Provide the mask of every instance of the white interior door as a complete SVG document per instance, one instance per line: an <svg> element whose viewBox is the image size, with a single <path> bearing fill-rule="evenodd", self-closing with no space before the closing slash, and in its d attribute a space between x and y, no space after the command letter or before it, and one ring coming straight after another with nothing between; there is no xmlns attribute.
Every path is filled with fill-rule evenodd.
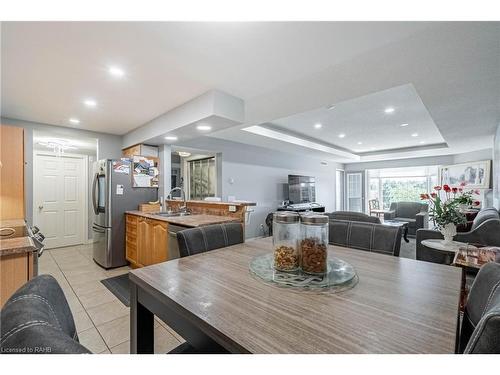
<svg viewBox="0 0 500 375"><path fill-rule="evenodd" d="M346 177L347 209L350 211L359 212L363 212L364 190L363 176L363 172L350 172L346 173Z"/></svg>
<svg viewBox="0 0 500 375"><path fill-rule="evenodd" d="M85 212L86 166L84 157L77 157L35 154L34 199L34 223L46 237L45 242L47 248L53 248L80 244L84 242L84 225L87 225Z"/></svg>

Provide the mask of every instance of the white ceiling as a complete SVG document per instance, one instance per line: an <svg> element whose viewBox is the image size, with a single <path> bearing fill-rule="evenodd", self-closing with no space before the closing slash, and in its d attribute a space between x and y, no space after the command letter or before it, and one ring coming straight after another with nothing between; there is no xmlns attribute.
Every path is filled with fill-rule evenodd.
<svg viewBox="0 0 500 375"><path fill-rule="evenodd" d="M440 144L445 142L412 84L407 84L339 103L335 104L333 108L325 107L301 113L273 121L275 128L309 137L318 142L337 146L357 154L369 152L411 147L422 147L424 142L425 146ZM387 108L395 109L393 113L384 113ZM315 128L315 124L322 124L320 129ZM343 138L338 137L342 134Z"/></svg>
<svg viewBox="0 0 500 375"><path fill-rule="evenodd" d="M70 117L78 117L81 121L78 128L118 134L124 134L211 89L223 91L245 100L245 121L242 125L205 134L213 137L295 153L304 153L319 159L352 162L327 152L245 132L243 128L260 124L273 123L303 137L316 139L361 154L361 161L379 160L460 153L492 147L493 131L500 122L500 23L496 22L384 22L193 23L163 22L159 23L87 22L70 23L2 22L2 116L66 126ZM445 142L448 147L413 147L415 140L406 137L411 128L431 144ZM311 122L322 116L326 126L319 132L303 128L302 122ZM118 80L108 75L108 65L118 65L126 71L125 78ZM380 111L386 101L396 108L390 123ZM82 105L82 100L92 96L99 102L96 109L88 109ZM339 143L334 137L341 127L347 136ZM405 129L389 130L399 122L411 124ZM358 149L359 140L377 150ZM336 109L326 114L324 107L335 103Z"/></svg>
<svg viewBox="0 0 500 375"><path fill-rule="evenodd" d="M426 27L427 23L344 23L332 22L268 23L118 22L2 22L1 73L2 115L6 117L66 126L70 117L78 117L81 121L79 128L117 134L123 134L210 89L220 89L245 100L273 90L287 83L314 73L367 51L401 39ZM125 70L126 76L119 80L109 76L107 69L109 65L118 65ZM96 109L87 109L81 102L88 97L95 98L99 104Z"/></svg>

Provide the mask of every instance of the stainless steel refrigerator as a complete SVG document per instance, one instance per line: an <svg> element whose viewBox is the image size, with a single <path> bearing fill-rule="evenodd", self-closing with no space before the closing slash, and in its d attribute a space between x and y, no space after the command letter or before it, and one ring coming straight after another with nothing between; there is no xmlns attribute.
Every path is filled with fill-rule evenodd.
<svg viewBox="0 0 500 375"><path fill-rule="evenodd" d="M104 268L111 268L123 266L127 264L125 257L125 211L137 210L139 204L157 200L157 188L145 187L137 188L132 186L133 163L127 160L115 159L105 159L94 162L94 173L92 189L92 199L94 214L94 219L92 227L94 241L93 246L93 260Z"/></svg>

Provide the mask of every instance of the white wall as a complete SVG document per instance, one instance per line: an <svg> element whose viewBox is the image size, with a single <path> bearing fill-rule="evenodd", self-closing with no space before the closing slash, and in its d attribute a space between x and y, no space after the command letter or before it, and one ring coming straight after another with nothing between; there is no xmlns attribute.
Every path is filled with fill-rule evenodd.
<svg viewBox="0 0 500 375"><path fill-rule="evenodd" d="M335 210L335 170L343 165L335 163L330 163L326 166L322 166L319 160L303 155L296 155L214 138L206 137L189 142L186 146L216 152L222 152L222 199L226 200L229 195L235 196L239 200L246 200L256 202L257 207L251 207L254 211L251 215L249 224L246 229L247 238L262 236L261 223L267 231L265 224L265 219L268 213L275 211L282 201L288 198L285 187L287 183L289 174L309 175L316 177L316 200L326 206L327 212Z"/></svg>

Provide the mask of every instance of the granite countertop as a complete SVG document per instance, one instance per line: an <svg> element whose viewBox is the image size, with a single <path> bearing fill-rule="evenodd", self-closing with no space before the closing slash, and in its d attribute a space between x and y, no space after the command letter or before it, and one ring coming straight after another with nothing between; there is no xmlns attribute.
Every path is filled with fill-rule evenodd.
<svg viewBox="0 0 500 375"><path fill-rule="evenodd" d="M37 250L31 238L27 237L16 237L14 238L0 239L0 257L17 254L32 252Z"/></svg>
<svg viewBox="0 0 500 375"><path fill-rule="evenodd" d="M230 202L216 201L194 200L187 200L186 202L187 204L191 203L200 204L214 205L237 206L256 206L256 203L252 202L242 201ZM183 203L183 200L173 199L168 199L165 201L170 202L179 202Z"/></svg>
<svg viewBox="0 0 500 375"><path fill-rule="evenodd" d="M236 218L227 216L223 216L202 214L196 214L181 216L166 217L140 211L126 211L127 214L130 214L144 217L156 220L163 221L173 224L181 226L190 227L196 227L208 225L213 224L217 224L231 222L241 222Z"/></svg>

